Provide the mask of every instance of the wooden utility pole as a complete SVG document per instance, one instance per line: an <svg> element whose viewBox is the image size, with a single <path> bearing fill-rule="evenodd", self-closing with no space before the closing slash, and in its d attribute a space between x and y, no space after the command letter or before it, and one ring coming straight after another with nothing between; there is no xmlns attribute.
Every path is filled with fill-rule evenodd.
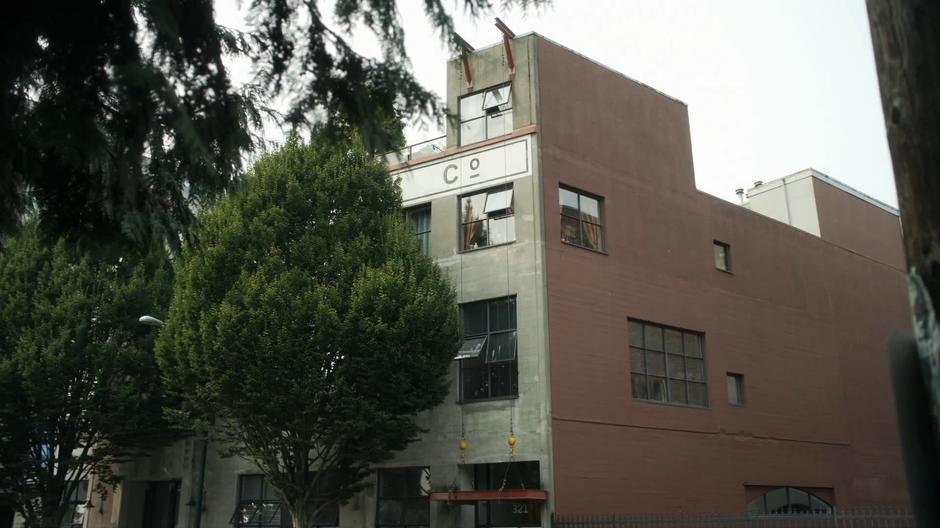
<svg viewBox="0 0 940 528"><path fill-rule="evenodd" d="M906 345L896 341L892 344L892 368L902 441L913 507L921 526L940 526L940 411L940 328L937 317L940 300L940 3L936 0L866 0L886 128L898 193L905 249L908 265L915 339Z"/></svg>

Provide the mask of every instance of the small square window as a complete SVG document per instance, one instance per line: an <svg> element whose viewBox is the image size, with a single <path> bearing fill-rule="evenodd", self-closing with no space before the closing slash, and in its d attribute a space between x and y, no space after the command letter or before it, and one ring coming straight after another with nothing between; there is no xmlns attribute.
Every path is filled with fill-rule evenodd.
<svg viewBox="0 0 940 528"><path fill-rule="evenodd" d="M730 244L715 240L713 243L715 265L716 269L727 272L731 272Z"/></svg>
<svg viewBox="0 0 940 528"><path fill-rule="evenodd" d="M729 404L737 406L744 406L744 375L732 373L727 373L727 380L728 400Z"/></svg>

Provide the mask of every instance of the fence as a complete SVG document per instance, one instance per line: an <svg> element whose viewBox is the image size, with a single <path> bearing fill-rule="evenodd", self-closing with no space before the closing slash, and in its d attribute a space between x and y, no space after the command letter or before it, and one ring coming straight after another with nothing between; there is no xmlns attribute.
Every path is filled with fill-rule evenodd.
<svg viewBox="0 0 940 528"><path fill-rule="evenodd" d="M743 514L728 515L718 514L621 515L553 515L552 528L665 528L669 527L686 528L718 528L722 527L741 528L917 528L913 515L909 511L903 510L881 508L868 510L839 510L830 515L772 515L750 516Z"/></svg>
<svg viewBox="0 0 940 528"><path fill-rule="evenodd" d="M400 150L387 153L384 157L388 165L411 161L437 153L442 152L446 149L446 136L436 138L411 145Z"/></svg>

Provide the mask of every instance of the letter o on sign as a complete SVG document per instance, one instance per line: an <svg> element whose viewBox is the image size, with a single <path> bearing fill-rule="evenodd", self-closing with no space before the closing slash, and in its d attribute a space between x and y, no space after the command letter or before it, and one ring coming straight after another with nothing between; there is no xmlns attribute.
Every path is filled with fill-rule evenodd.
<svg viewBox="0 0 940 528"><path fill-rule="evenodd" d="M478 158L472 158L470 161L470 169L472 170L476 170L479 168L480 162Z"/></svg>

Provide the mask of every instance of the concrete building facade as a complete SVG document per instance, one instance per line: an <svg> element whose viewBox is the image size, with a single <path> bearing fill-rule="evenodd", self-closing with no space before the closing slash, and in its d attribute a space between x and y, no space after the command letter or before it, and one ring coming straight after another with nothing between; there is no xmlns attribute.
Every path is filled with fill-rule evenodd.
<svg viewBox="0 0 940 528"><path fill-rule="evenodd" d="M390 169L401 181L404 205L422 246L449 275L462 307L466 340L451 369L452 389L447 401L420 418L429 432L375 473L370 486L323 523L330 526L549 526L551 513L777 512L907 503L885 353L888 335L910 328L898 213L812 170L750 189L746 208L701 193L695 188L687 106L533 33L468 54L447 64L449 117L446 137L390 156ZM200 443L188 440L120 468L125 480L115 493L85 512L85 527L193 527ZM240 521L246 501L268 497L252 462L221 457L209 446L202 527L280 526L275 518Z"/></svg>

